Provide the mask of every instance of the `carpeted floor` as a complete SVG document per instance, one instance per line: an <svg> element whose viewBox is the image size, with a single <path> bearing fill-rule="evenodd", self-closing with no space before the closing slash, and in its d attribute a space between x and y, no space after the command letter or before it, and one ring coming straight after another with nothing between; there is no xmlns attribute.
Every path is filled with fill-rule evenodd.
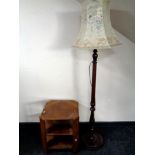
<svg viewBox="0 0 155 155"><path fill-rule="evenodd" d="M79 155L134 155L135 153L135 123L133 122L117 122L115 123L96 123L96 129L103 135L104 139L104 146L99 149L95 151L91 151L87 150L83 147L82 142L80 142L80 149L78 153L75 154ZM20 123L19 126L20 131L19 134L19 144L20 142L19 150L19 154L22 155L45 155L45 154L42 149L41 141L40 136L40 128L39 123ZM75 155L70 151L63 151L57 150L59 151L51 151L47 154L49 155ZM80 135L83 135L87 130L88 124L84 123L80 123Z"/></svg>

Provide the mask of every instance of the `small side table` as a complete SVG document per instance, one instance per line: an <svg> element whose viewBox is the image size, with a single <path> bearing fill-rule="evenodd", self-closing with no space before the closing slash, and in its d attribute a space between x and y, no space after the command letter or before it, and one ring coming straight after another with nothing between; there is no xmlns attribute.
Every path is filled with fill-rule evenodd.
<svg viewBox="0 0 155 155"><path fill-rule="evenodd" d="M75 152L78 150L79 140L79 117L78 106L78 102L77 102L73 100L52 100L48 102L47 103L44 108L42 114L41 112L40 119L41 135L43 148L46 153L49 149L72 149L74 153Z"/></svg>

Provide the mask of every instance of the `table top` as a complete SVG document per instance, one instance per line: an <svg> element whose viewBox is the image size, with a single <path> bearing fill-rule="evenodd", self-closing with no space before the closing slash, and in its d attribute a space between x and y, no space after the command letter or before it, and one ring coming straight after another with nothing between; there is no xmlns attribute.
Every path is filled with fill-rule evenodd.
<svg viewBox="0 0 155 155"><path fill-rule="evenodd" d="M41 114L40 119L45 120L70 120L79 118L78 107L78 102L73 100L51 100L47 102L44 108L42 113Z"/></svg>

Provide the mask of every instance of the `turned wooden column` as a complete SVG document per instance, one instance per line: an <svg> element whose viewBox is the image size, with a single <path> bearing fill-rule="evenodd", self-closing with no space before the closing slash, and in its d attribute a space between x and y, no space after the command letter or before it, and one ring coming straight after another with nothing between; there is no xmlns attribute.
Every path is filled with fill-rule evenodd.
<svg viewBox="0 0 155 155"><path fill-rule="evenodd" d="M96 79L97 63L97 57L98 59L97 49L94 49L93 52L93 56L92 54L93 59L92 64L93 62L92 75L92 80L91 95L90 110L91 112L89 122L89 131L84 135L83 139L85 146L89 149L96 149L102 146L103 144L103 140L102 135L101 135L95 131L95 115L94 117L95 108L96 100L95 102L96 86Z"/></svg>
<svg viewBox="0 0 155 155"><path fill-rule="evenodd" d="M94 49L93 54L93 63L92 61L93 65L92 76L92 81L91 100L90 104L91 106L90 110L91 112L89 123L90 127L91 135L92 141L93 139L94 127L95 119L94 114L95 110L96 98L95 100L96 88L96 76L97 64L97 60L98 56L97 51L98 50Z"/></svg>

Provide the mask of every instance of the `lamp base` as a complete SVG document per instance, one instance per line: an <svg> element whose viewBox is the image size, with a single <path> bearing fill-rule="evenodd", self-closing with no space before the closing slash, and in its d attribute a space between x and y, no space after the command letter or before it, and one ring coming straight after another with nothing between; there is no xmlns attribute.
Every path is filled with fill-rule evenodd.
<svg viewBox="0 0 155 155"><path fill-rule="evenodd" d="M103 144L103 138L101 134L100 136L100 134L95 132L94 134L93 132L93 136L91 133L88 133L83 136L83 140L84 144L86 147L87 148L91 150L94 150L100 148Z"/></svg>

